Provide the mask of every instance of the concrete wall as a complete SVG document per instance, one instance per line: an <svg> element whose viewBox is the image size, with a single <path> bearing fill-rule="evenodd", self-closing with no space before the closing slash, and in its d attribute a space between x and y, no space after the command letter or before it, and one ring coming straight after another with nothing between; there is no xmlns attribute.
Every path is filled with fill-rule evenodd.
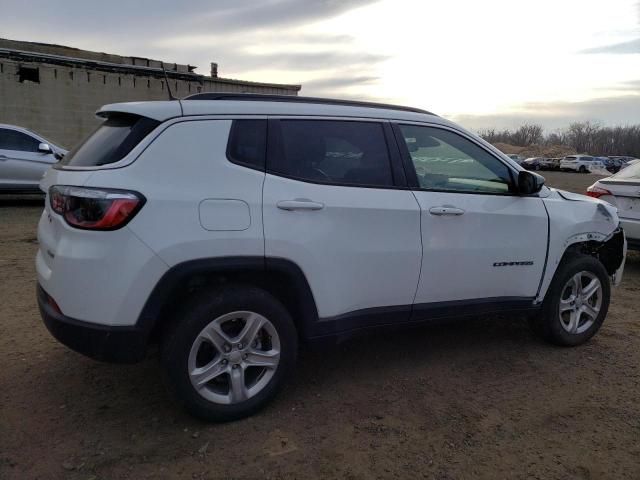
<svg viewBox="0 0 640 480"><path fill-rule="evenodd" d="M56 61L49 63L44 58L37 61L24 60L18 55L0 51L0 122L25 127L39 133L56 144L70 148L94 130L100 122L93 113L104 104L131 101L164 100L169 99L163 76L154 72L127 73L96 68L89 66L62 65ZM169 78L172 91L177 98L200 92L243 92L248 93L297 94L300 86L265 84L198 75L191 72L194 67L165 63L165 68L170 69L183 78ZM124 70L127 64L158 68L163 62L154 60L120 56L72 49L66 47L1 40L0 48L28 51L122 64ZM38 68L39 83L28 81L20 82L19 67Z"/></svg>

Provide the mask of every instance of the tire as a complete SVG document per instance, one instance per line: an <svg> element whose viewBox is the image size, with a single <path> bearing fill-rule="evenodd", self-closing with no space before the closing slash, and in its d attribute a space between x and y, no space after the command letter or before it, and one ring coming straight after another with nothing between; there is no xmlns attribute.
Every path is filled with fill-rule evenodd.
<svg viewBox="0 0 640 480"><path fill-rule="evenodd" d="M297 333L290 314L278 300L266 291L252 286L233 285L212 291L201 291L188 300L179 311L175 322L163 334L161 356L168 388L187 411L200 419L219 422L234 420L249 416L264 407L280 390L292 372L295 365L297 353ZM201 382L201 386L197 389L194 383Z"/></svg>
<svg viewBox="0 0 640 480"><path fill-rule="evenodd" d="M575 254L565 259L558 268L548 290L540 313L534 317L530 318L530 326L535 333L546 340L557 345L566 346L576 346L584 343L596 334L606 317L610 301L611 290L609 277L603 265L595 258L587 255ZM592 280L598 280L600 289L594 291L586 301L582 298L572 297L576 287L574 278L580 275L581 291L583 297L588 295ZM560 307L567 310L560 313Z"/></svg>
<svg viewBox="0 0 640 480"><path fill-rule="evenodd" d="M587 171L584 165L581 165L578 170L579 173L586 173Z"/></svg>

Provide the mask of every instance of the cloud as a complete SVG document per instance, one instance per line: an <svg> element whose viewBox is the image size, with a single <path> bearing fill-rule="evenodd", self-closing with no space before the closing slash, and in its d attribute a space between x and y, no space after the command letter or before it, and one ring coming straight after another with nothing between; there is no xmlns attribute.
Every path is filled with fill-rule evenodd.
<svg viewBox="0 0 640 480"><path fill-rule="evenodd" d="M378 81L380 77L374 76L349 76L347 77L330 77L313 79L305 82L305 87L311 89L327 89L332 90L345 88L367 84Z"/></svg>
<svg viewBox="0 0 640 480"><path fill-rule="evenodd" d="M235 62L236 65L245 65L254 69L259 69L267 67L272 68L285 69L295 71L306 71L334 69L337 71L343 66L352 69L360 67L368 67L383 61L389 57L381 55L369 54L359 52L349 51L292 52L283 51L274 53L262 54L246 54L245 52L239 62Z"/></svg>
<svg viewBox="0 0 640 480"><path fill-rule="evenodd" d="M483 115L459 115L451 118L468 128L476 130L486 128L512 128L527 123L539 123L548 130L565 127L573 122L590 120L602 122L606 124L635 124L639 122L638 113L640 109L640 94L630 94L611 97L603 97L581 102L551 102L529 103L521 105L518 109L503 114ZM640 79L636 82L640 85Z"/></svg>
<svg viewBox="0 0 640 480"><path fill-rule="evenodd" d="M51 0L34 0L27 2L20 0L2 0L3 34L16 38L15 32L21 38L26 32L20 28L27 24L32 32L43 31L51 35L88 34L105 38L116 32L127 32L135 38L135 32L154 33L161 36L176 32L201 33L244 32L268 28L301 25L331 18L351 10L373 3L378 0L264 0L257 2L250 0L190 0L187 4L168 0L140 0L136 1L114 0L103 2L92 2L84 0L67 0L63 2Z"/></svg>
<svg viewBox="0 0 640 480"><path fill-rule="evenodd" d="M579 53L590 54L640 54L640 38L628 41L614 44L612 44L583 50Z"/></svg>
<svg viewBox="0 0 640 480"><path fill-rule="evenodd" d="M287 25L288 26L309 23L334 17L348 11L375 2L371 0L308 0L304 1L294 0L267 0L259 3L251 1L223 0L225 1L215 3L215 8L211 8L212 3L208 2L209 13L205 7L202 17L202 23L214 26L218 30L232 30L236 31L250 29L270 28Z"/></svg>
<svg viewBox="0 0 640 480"><path fill-rule="evenodd" d="M308 26L376 2L377 0L266 0L259 2L248 0L190 0L187 10L183 4L168 0L140 0L135 2L116 0L95 3L82 0L67 0L63 3L50 0L34 0L30 2L2 0L4 20L2 35L10 38L64 44L80 48L187 63L199 66L198 73L208 73L209 61L219 62L220 76L272 81L273 72L287 72L286 83L305 83L305 93L312 94L331 93L330 82L341 88L356 84L363 77L373 76L376 66L389 57L362 50L350 35L307 29ZM318 83L306 84L309 77L318 79Z"/></svg>

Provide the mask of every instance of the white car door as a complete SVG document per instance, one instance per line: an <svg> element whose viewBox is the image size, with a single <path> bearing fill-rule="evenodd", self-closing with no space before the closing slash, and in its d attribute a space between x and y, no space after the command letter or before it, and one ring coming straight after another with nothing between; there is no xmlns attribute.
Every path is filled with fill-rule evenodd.
<svg viewBox="0 0 640 480"><path fill-rule="evenodd" d="M40 140L25 133L13 129L0 128L0 185L13 186L37 187L38 184L44 173L56 160L53 154L38 151Z"/></svg>
<svg viewBox="0 0 640 480"><path fill-rule="evenodd" d="M548 230L548 218L542 199L535 197L523 197L515 193L515 177L508 166L478 143L452 129L442 127L406 124L394 126L404 157L409 179L415 186L415 195L421 206L423 255L421 276L415 300L414 310L417 315L426 314L439 306L480 308L484 305L490 308L499 304L530 304L537 293L545 264Z"/></svg>
<svg viewBox="0 0 640 480"><path fill-rule="evenodd" d="M389 125L379 121L366 121L290 119L271 119L269 125L269 153L263 193L265 256L286 258L296 263L306 276L316 304L321 325L329 326L325 331L342 331L374 324L408 320L419 277L421 253L419 204L409 189L397 188L398 173L392 164L392 155L402 173L399 154L389 150L387 140L394 138Z"/></svg>

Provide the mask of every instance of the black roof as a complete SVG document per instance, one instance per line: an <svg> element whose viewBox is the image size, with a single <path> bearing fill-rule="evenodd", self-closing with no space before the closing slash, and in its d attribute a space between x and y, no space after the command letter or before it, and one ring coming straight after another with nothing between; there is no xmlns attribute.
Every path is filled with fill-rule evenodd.
<svg viewBox="0 0 640 480"><path fill-rule="evenodd" d="M243 93L226 93L207 92L190 95L182 99L184 100L217 100L250 101L280 102L295 103L320 104L363 107L395 110L434 115L432 112L417 108L380 103L315 97L311 97L288 95L263 94Z"/></svg>

